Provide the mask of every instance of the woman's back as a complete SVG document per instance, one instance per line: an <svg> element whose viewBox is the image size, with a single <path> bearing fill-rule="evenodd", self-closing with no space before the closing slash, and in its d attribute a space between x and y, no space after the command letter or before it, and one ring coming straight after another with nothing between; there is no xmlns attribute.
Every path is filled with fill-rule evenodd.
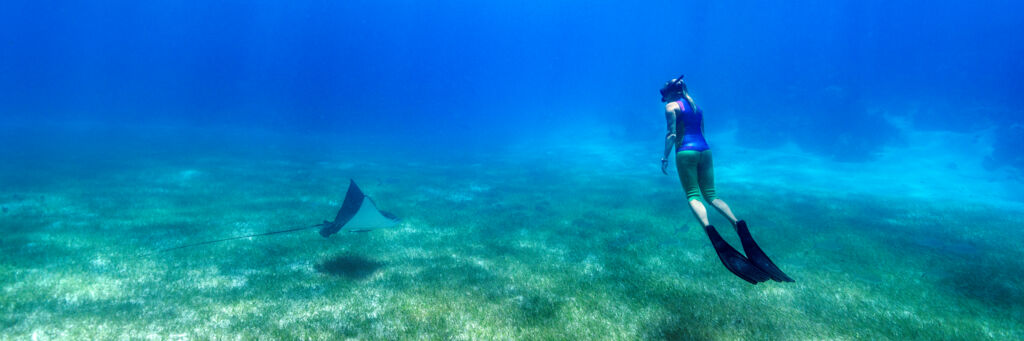
<svg viewBox="0 0 1024 341"><path fill-rule="evenodd" d="M680 111L676 118L676 133L680 140L678 144L677 151L690 150L701 151L708 150L709 147L703 134L703 110L690 105L689 101L680 99L676 103L679 105Z"/></svg>

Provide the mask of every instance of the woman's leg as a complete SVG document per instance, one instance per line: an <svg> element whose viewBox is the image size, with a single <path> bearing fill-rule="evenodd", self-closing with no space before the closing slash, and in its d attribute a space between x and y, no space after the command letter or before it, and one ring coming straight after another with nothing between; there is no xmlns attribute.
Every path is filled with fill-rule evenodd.
<svg viewBox="0 0 1024 341"><path fill-rule="evenodd" d="M728 219L735 229L738 220L733 213L728 205L721 199L717 197L714 184L713 158L710 150L705 150L700 153L700 158L697 169L698 180L700 189L703 194L706 201L714 207L724 216Z"/></svg>
<svg viewBox="0 0 1024 341"><path fill-rule="evenodd" d="M676 155L677 171L679 175L680 181L686 194L687 200L691 210L702 226L709 226L706 207L699 200L701 192L699 183L698 168L700 160L700 152L691 150L679 151Z"/></svg>
<svg viewBox="0 0 1024 341"><path fill-rule="evenodd" d="M691 199L689 203L691 210L702 225L706 227L710 225L708 218L706 209L699 199Z"/></svg>

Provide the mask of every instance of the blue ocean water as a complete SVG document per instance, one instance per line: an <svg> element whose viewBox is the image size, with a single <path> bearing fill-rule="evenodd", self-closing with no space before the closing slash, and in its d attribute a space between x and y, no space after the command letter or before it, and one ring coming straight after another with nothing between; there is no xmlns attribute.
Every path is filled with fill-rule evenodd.
<svg viewBox="0 0 1024 341"><path fill-rule="evenodd" d="M841 159L863 160L886 144L899 143L899 134L883 117L909 117L913 128L970 132L999 127L999 143L1014 145L1022 115L1019 78L1022 72L1019 5L1012 1L988 1L978 4L947 1L721 2L660 1L641 5L612 1L500 2L484 4L461 1L304 1L286 4L266 1L146 2L7 1L2 6L0 99L6 116L24 120L81 120L125 124L238 125L289 131L361 132L403 139L486 141L494 137L526 139L539 132L579 129L580 121L623 128L622 138L645 140L659 121L656 90L669 78L684 73L703 104L719 114L708 130L738 129L742 143L770 147L790 141L815 152ZM993 161L1021 167L1021 160L1010 153Z"/></svg>
<svg viewBox="0 0 1024 341"><path fill-rule="evenodd" d="M53 223L54 215L69 214L98 235L129 222L167 227L140 231L127 245L61 243L69 255L124 250L158 239L169 244L184 243L187 236L154 211L194 214L189 190L264 196L252 183L293 189L279 195L306 200L288 207L297 211L334 204L312 179L340 187L353 176L396 206L410 224L371 245L447 224L464 227L495 255L512 245L562 257L547 264L598 262L586 269L638 268L597 251L561 249L588 237L553 228L502 243L489 243L491 225L517 225L529 221L611 229L600 239L613 255L632 243L675 244L645 239L650 230L635 219L572 210L618 210L664 223L665 234L693 223L685 205L654 203L683 198L674 176L664 178L657 169L666 127L658 88L682 73L704 116L722 190L738 198L737 213L771 211L772 203L820 215L840 236L860 233L859 225L873 228L865 240L829 240L827 251L874 261L852 245L897 245L956 259L955 269L980 269L977 277L1010 278L1021 272L1019 235L1010 233L1024 205L1024 57L1024 4L1018 1L646 1L275 1L12 1L0 2L0 144L0 200L9 219L1 228L15 237L0 245L12 260L0 267L9 301L1 326L17 339L47 327L24 302L43 299L18 296L31 273L44 279L34 246L60 240L32 233L61 232L79 225ZM1004 281L962 284L962 279L939 276L934 284L954 297L999 307L985 317L1001 323L1020 322L1021 308L1000 306L991 295L1024 298L1024 288ZM487 293L488 300L509 295L530 316L564 317L570 302L559 290ZM336 258L324 264L371 264L366 273L402 273L403 257L362 250L358 259ZM193 260L188 274L211 286L254 279ZM595 206L551 209L567 182L579 186L580 197L593 192ZM774 237L780 259L796 264L798 279L820 274L797 260L808 252ZM86 292L60 288L67 281L114 283L116 276L96 270L43 289L66 298ZM255 204L210 208L195 226L205 226L222 214L236 218L266 207ZM458 250L447 260L472 259L481 267L500 267L502 256L491 258ZM908 239L919 229L938 233L904 244L873 234L889 229ZM459 288L504 287L483 273L459 283ZM896 275L862 270L853 280L877 285ZM140 217L114 202L137 196L165 198L133 205ZM993 234L966 235L978 221L997 220ZM854 333L816 334L768 334L777 337L844 338ZM763 217L798 223L802 212L781 211ZM723 334L682 328L701 336L755 338L764 334ZM900 263L915 271L936 267L928 259ZM696 240L690 249L708 248L697 229L680 229ZM643 338L650 333L613 329L613 338ZM778 228L787 237L803 236L804 224ZM191 335L198 339L228 335L229 331L209 329ZM653 295L665 300L687 295L659 287ZM478 216L430 216L444 210L482 213ZM202 228L185 229L209 240L223 236ZM683 319L678 308L666 307L666 322ZM1022 336L1019 328L999 328L995 336ZM983 265L981 249L1006 267ZM550 191L550 196L522 193L526 185ZM188 320L154 321L174 330ZM675 258L717 261L706 253ZM66 312L44 304L42 310L57 317ZM635 206L614 199L617 195L648 204ZM849 266L836 263L824 267L838 274ZM877 325L880 338L900 335ZM482 334L476 337L518 337L522 334ZM130 284L109 285L128 295ZM372 339L392 334L349 334ZM938 336L984 338L983 334L949 335ZM828 312L807 318L827 322ZM446 240L466 237L448 230ZM909 331L928 328L908 321ZM82 266L109 263L90 258ZM173 270L160 280L175 281Z"/></svg>

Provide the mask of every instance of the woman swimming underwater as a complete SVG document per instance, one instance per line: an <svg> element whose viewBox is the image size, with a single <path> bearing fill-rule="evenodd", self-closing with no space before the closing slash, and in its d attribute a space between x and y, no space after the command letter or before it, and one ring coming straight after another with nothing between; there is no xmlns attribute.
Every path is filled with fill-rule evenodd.
<svg viewBox="0 0 1024 341"><path fill-rule="evenodd" d="M670 152L675 148L677 171L690 208L707 233L721 261L731 272L752 284L770 280L786 282L794 281L781 271L767 256L754 241L744 221L737 219L726 202L717 197L715 192L712 154L704 136L703 121L703 111L696 105L681 76L668 81L660 91L665 105L665 112L667 123L667 132L663 157L661 163L662 172L667 175L668 159ZM746 257L726 242L708 220L707 211L700 199L701 195L710 204L730 221L740 237Z"/></svg>

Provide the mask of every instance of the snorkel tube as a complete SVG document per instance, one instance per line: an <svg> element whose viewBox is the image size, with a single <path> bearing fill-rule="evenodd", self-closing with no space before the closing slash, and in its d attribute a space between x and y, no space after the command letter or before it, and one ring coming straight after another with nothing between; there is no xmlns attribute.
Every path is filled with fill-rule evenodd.
<svg viewBox="0 0 1024 341"><path fill-rule="evenodd" d="M661 101L666 102L669 97L678 93L685 90L685 84L683 80L684 75L682 74L676 78L672 79L666 83L660 91L662 97Z"/></svg>

